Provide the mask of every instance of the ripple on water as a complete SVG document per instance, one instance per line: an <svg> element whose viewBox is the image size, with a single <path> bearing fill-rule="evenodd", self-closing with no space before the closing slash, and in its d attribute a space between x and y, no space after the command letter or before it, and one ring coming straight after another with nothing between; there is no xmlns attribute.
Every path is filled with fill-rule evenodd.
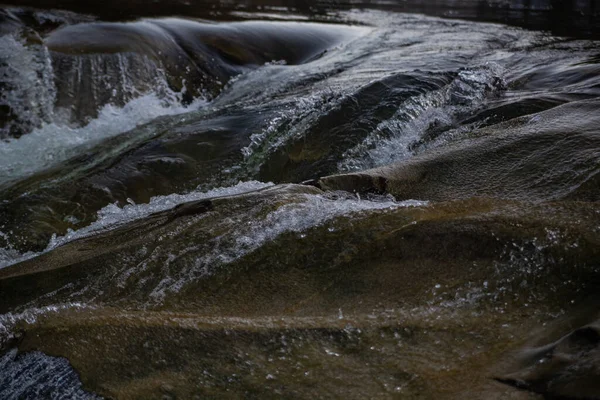
<svg viewBox="0 0 600 400"><path fill-rule="evenodd" d="M0 357L0 369L2 373L0 377L0 398L7 400L17 399L22 400L53 399L94 400L100 400L101 397L85 391L77 373L65 358L52 357L40 352L19 353L15 350L10 350Z"/></svg>

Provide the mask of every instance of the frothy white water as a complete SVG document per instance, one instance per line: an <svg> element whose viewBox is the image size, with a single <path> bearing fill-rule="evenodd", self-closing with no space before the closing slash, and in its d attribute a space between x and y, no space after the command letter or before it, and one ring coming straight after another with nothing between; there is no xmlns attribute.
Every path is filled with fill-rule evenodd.
<svg viewBox="0 0 600 400"><path fill-rule="evenodd" d="M110 54L90 55L67 58L63 55L51 54L48 48L41 44L32 44L18 34L6 34L0 39L0 75L2 83L0 94L0 106L8 110L9 119L0 128L0 184L20 180L57 164L81 153L103 140L131 130L160 116L180 114L203 106L207 101L198 99L187 107L181 104L186 92L184 80L182 92L176 92L170 88L166 73L161 67L148 58L133 54ZM74 116L86 111L77 110L81 98L90 100L90 116L97 115L95 119ZM89 75L91 89L82 90L81 77ZM136 86L132 76L142 75L148 79ZM100 101L95 98L109 92L113 93L109 97ZM91 71L87 73L83 66L84 60Z"/></svg>
<svg viewBox="0 0 600 400"><path fill-rule="evenodd" d="M200 107L207 103L203 100L199 100L186 107L177 102L167 102L155 94L151 93L132 100L123 107L107 105L100 110L98 117L82 128L72 128L59 123L48 123L17 139L11 139L0 143L0 183L21 179L48 168L77 154L88 149L103 140L131 130L160 116L181 114Z"/></svg>
<svg viewBox="0 0 600 400"><path fill-rule="evenodd" d="M390 198L382 201L362 200L358 198L354 199L333 199L323 195L303 194L302 202L287 204L270 213L262 220L253 221L248 230L239 234L235 241L236 245L231 249L233 254L230 258L225 254L219 257L224 261L229 262L257 249L266 243L287 232L293 232L300 233L300 239L307 237L302 233L307 230L324 224L338 217L367 211L384 210L391 210L404 207L412 207L425 206L429 203L425 201L410 200L398 202ZM329 231L333 232L335 228L331 227Z"/></svg>
<svg viewBox="0 0 600 400"><path fill-rule="evenodd" d="M28 252L22 253L19 252L9 245L9 247L5 248L0 248L0 269L10 265L16 264L27 260L35 257L41 253L32 252Z"/></svg>
<svg viewBox="0 0 600 400"><path fill-rule="evenodd" d="M261 154L263 158L270 152L282 146L292 139L302 137L309 126L315 117L315 110L323 110L329 103L333 103L332 99L339 96L334 95L331 91L325 90L303 97L296 98L293 106L288 106L279 110L275 117L270 120L264 130L253 133L250 138L250 144L241 150L246 160L256 157L261 161Z"/></svg>

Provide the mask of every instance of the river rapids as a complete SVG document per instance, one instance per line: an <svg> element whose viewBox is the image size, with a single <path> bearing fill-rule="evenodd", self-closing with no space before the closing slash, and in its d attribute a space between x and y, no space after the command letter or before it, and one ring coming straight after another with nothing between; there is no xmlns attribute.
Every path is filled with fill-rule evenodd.
<svg viewBox="0 0 600 400"><path fill-rule="evenodd" d="M600 399L600 6L593 1L494 1L380 2L160 0L148 4L135 0L88 3L79 0L9 2L0 8L0 399L195 399L216 398L355 399Z"/></svg>

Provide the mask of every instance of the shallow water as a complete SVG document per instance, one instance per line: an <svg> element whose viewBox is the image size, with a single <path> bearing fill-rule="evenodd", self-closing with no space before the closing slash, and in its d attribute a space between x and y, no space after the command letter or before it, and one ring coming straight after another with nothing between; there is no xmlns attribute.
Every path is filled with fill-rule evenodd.
<svg viewBox="0 0 600 400"><path fill-rule="evenodd" d="M555 25L556 2L514 2L504 8L493 2L442 2L435 7L384 4L336 5L221 4L208 13L196 4L173 4L172 14L161 1L143 10L128 2L119 18L90 4L84 9L67 1L55 6L79 12L6 7L0 14L0 343L0 381L11 382L0 390L4 398L96 398L224 397L365 398L532 398L509 385L550 396L600 396L593 367L570 379L568 366L552 361L550 372L529 368L530 357L516 363L521 346L546 345L595 319L600 236L600 133L598 129L600 78L596 8L582 1L563 6L564 22ZM594 365L600 361L586 353L581 362ZM532 331L552 325L552 333Z"/></svg>

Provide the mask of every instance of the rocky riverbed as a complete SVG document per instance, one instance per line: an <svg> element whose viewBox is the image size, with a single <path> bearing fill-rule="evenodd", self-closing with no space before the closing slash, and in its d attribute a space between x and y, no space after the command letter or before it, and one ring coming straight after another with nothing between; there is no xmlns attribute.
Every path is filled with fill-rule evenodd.
<svg viewBox="0 0 600 400"><path fill-rule="evenodd" d="M499 5L489 1L432 6L362 4L197 3L157 2L145 9L128 1L121 13L68 1L49 6L32 0L31 4L3 8L0 17L0 399L385 398L479 399L600 398L599 314L600 262L600 63L595 8L587 3L564 5L565 25L552 25L556 2ZM531 19L492 19L487 9L516 10ZM586 20L569 36L565 28Z"/></svg>

